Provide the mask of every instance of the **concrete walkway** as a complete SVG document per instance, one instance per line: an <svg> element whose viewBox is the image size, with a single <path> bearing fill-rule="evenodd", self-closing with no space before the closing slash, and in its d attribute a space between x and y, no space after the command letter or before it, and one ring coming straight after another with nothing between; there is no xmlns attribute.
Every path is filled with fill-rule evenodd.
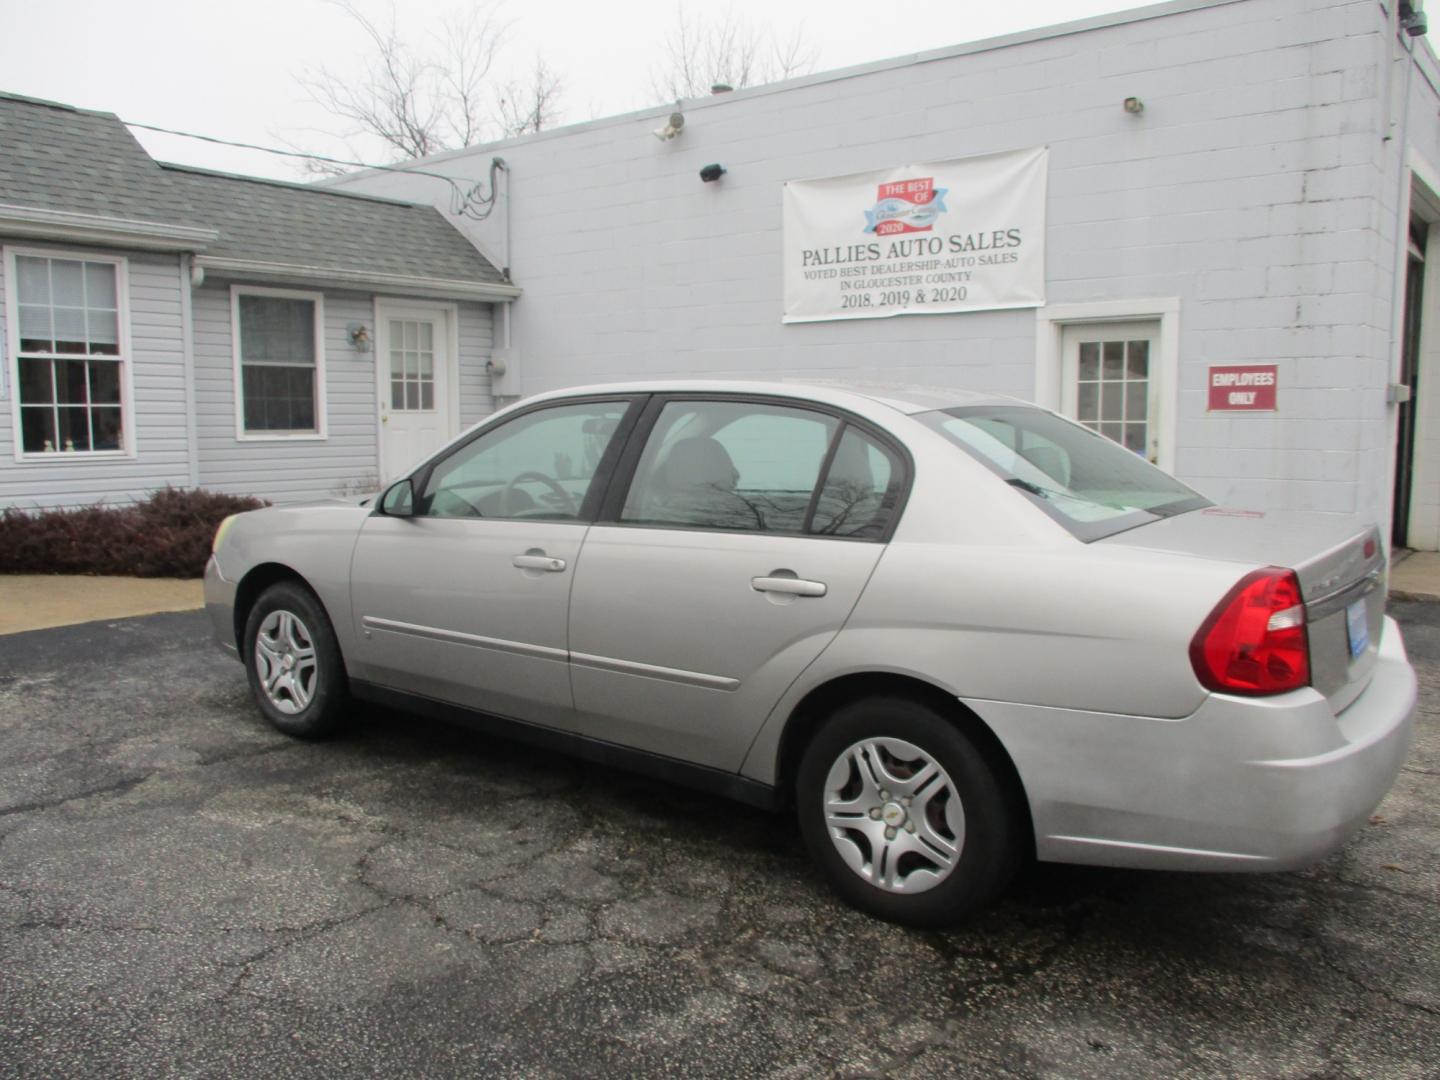
<svg viewBox="0 0 1440 1080"><path fill-rule="evenodd" d="M1440 552L1395 551L1389 581L1391 599L1398 600L1440 601Z"/></svg>
<svg viewBox="0 0 1440 1080"><path fill-rule="evenodd" d="M203 607L202 582L198 579L144 578L65 575L0 575L0 635L101 620L126 618L162 612L189 610Z"/></svg>

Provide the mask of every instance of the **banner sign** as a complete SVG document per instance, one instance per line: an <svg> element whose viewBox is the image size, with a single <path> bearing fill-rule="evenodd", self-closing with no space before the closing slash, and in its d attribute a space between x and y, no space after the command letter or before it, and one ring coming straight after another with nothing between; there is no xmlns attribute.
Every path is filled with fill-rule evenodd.
<svg viewBox="0 0 1440 1080"><path fill-rule="evenodd" d="M1208 370L1208 411L1275 411L1277 407L1278 381L1277 375L1278 365L1272 364L1211 366Z"/></svg>
<svg viewBox="0 0 1440 1080"><path fill-rule="evenodd" d="M786 182L784 193L784 323L1041 306L1044 302L1044 240L1047 150L1037 148L823 179Z"/></svg>

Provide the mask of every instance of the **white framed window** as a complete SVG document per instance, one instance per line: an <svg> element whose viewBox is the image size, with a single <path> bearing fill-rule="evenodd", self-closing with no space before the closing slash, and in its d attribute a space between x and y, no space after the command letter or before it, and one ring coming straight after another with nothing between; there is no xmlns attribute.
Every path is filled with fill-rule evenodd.
<svg viewBox="0 0 1440 1080"><path fill-rule="evenodd" d="M1174 298L1049 305L1037 310L1035 403L1069 416L1172 472L1175 467L1178 405L1179 300Z"/></svg>
<svg viewBox="0 0 1440 1080"><path fill-rule="evenodd" d="M245 286L231 286L237 440L320 439L326 438L326 419L323 293Z"/></svg>
<svg viewBox="0 0 1440 1080"><path fill-rule="evenodd" d="M7 247L5 251L5 300L9 363L7 377L11 392L16 461L48 461L133 456L126 258L66 250Z"/></svg>

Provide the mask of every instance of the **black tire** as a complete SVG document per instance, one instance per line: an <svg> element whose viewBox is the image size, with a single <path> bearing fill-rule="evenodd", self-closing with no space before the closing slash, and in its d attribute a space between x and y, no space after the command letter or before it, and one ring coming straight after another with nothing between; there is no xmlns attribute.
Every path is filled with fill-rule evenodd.
<svg viewBox="0 0 1440 1080"><path fill-rule="evenodd" d="M333 626L317 597L297 581L285 581L270 586L262 593L247 617L243 642L247 678L259 709L274 727L289 735L310 740L335 734L345 723L348 700L348 678ZM314 661L313 676L304 664L291 668L301 680L300 689L286 689L283 685L271 692L263 684L261 669L268 665L275 648L266 649L260 638L262 628L267 628L267 640L285 641L284 634L277 638L268 631L281 627L287 614L298 624L293 640L299 643L309 640ZM286 649L279 658L301 656L303 649Z"/></svg>
<svg viewBox="0 0 1440 1080"><path fill-rule="evenodd" d="M924 928L950 926L995 898L1008 885L1020 867L1027 847L1022 834L1025 820L1006 767L953 720L918 700L895 696L862 699L840 708L820 726L803 752L796 777L795 790L799 826L808 851L823 870L836 892L849 904L888 921ZM963 835L955 835L960 851L947 875L924 891L905 893L884 889L846 862L826 820L826 785L832 769L843 756L852 762L856 777L861 766L850 750L872 739L901 740L922 751L947 774L963 815ZM867 832L846 830L840 836L852 838L850 850L863 856L871 850ZM933 870L922 856L902 855L899 864ZM872 858L868 874L884 867L882 860ZM937 806L944 807L947 796L940 796ZM901 828L912 832L908 817ZM857 818L857 827L872 828Z"/></svg>

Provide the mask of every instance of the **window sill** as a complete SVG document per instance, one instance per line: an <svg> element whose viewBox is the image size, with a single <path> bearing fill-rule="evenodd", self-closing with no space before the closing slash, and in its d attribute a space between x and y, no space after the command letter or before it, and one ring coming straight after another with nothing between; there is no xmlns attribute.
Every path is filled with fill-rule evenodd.
<svg viewBox="0 0 1440 1080"><path fill-rule="evenodd" d="M60 464L77 461L132 460L136 457L135 452L123 451L57 451L46 453L32 453L16 452L15 461L20 464Z"/></svg>
<svg viewBox="0 0 1440 1080"><path fill-rule="evenodd" d="M280 433L267 434L249 433L236 434L236 440L242 442L286 442L307 441L318 442L327 440L329 435L322 433L304 432L290 434Z"/></svg>

